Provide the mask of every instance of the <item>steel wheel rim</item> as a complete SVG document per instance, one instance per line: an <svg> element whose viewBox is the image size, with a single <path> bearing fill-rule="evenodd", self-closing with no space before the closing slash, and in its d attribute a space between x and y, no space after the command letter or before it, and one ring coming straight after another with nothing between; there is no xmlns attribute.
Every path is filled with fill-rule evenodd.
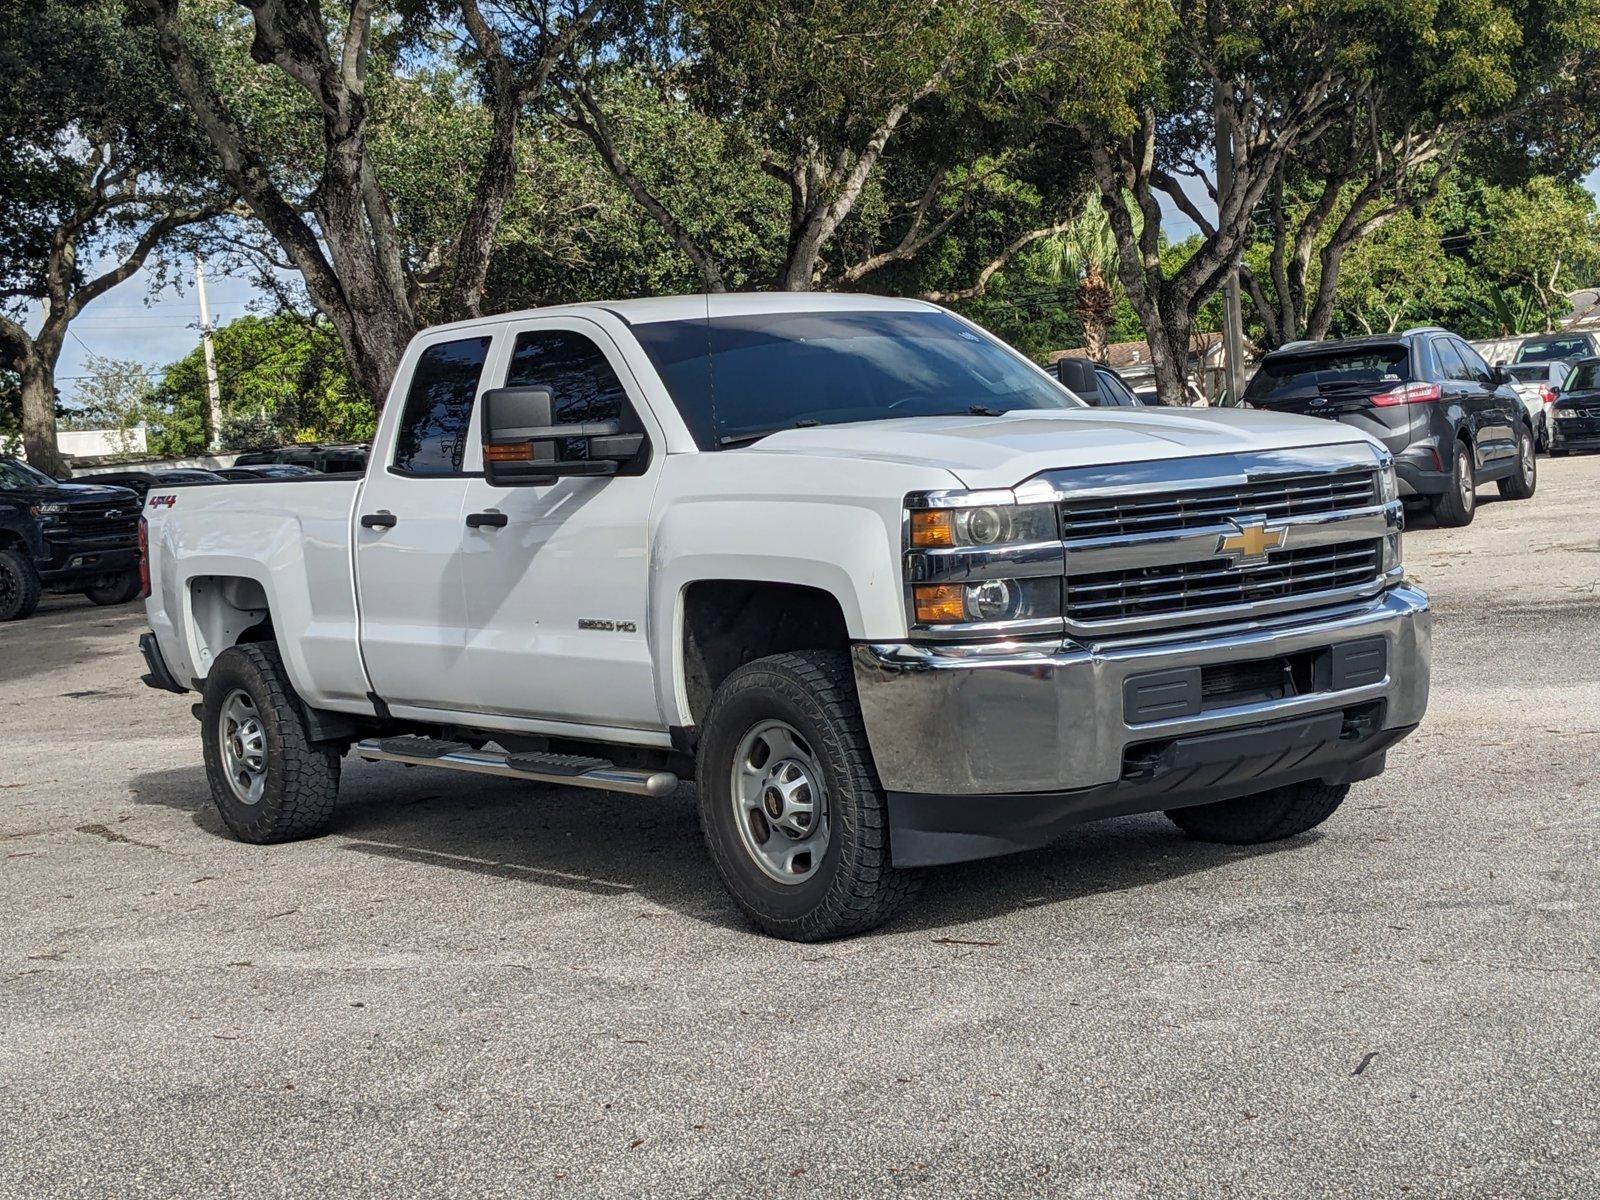
<svg viewBox="0 0 1600 1200"><path fill-rule="evenodd" d="M808 881L820 867L830 840L829 809L821 766L808 742L789 723L771 719L753 726L741 739L733 761L731 794L734 820L744 850L759 869L777 883L792 886Z"/></svg>
<svg viewBox="0 0 1600 1200"><path fill-rule="evenodd" d="M252 698L243 690L235 689L223 700L218 719L218 736L224 775L235 798L243 805L259 804L264 791L267 769L267 750L264 726L259 712Z"/></svg>

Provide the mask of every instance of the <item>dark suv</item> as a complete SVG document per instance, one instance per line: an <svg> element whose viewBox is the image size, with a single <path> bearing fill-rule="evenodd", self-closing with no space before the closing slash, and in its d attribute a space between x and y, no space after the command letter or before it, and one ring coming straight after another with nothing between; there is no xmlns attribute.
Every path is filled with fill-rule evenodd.
<svg viewBox="0 0 1600 1200"><path fill-rule="evenodd" d="M1289 344L1267 354L1242 397L1250 407L1336 419L1360 429L1381 441L1393 454L1402 496L1427 498L1440 525L1462 526L1473 520L1477 487L1494 480L1503 498L1524 499L1533 496L1536 482L1535 435L1528 412L1502 369L1490 367L1464 340L1440 328L1420 328L1393 335Z"/></svg>
<svg viewBox="0 0 1600 1200"><path fill-rule="evenodd" d="M16 459L0 457L0 622L27 617L37 605L42 590L84 593L93 602L104 605L125 603L139 595L137 531L143 503L135 493L123 487L62 483Z"/></svg>

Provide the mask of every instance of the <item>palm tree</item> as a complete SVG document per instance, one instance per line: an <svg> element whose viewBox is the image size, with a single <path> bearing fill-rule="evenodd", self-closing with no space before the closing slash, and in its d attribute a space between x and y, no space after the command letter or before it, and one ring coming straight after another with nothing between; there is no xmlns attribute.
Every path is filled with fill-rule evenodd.
<svg viewBox="0 0 1600 1200"><path fill-rule="evenodd" d="M1097 194L1092 191L1085 195L1080 211L1065 231L1051 242L1055 257L1050 266L1056 278L1072 278L1077 284L1075 311L1083 333L1085 352L1096 363L1104 360L1107 330L1113 315L1119 292L1117 280L1118 250L1116 239Z"/></svg>

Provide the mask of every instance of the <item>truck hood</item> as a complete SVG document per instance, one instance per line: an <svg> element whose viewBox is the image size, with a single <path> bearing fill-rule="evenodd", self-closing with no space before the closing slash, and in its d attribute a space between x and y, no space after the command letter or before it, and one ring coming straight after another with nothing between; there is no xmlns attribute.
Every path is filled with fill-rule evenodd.
<svg viewBox="0 0 1600 1200"><path fill-rule="evenodd" d="M922 417L787 430L766 437L742 452L849 458L948 469L970 488L1006 488L1051 469L1364 442L1377 446L1370 437L1337 421L1255 410L1147 407L1138 409L1083 409L1013 412L1000 417Z"/></svg>
<svg viewBox="0 0 1600 1200"><path fill-rule="evenodd" d="M119 486L84 484L63 482L52 486L41 485L0 490L0 497L30 504L49 503L66 503L75 507L107 504L140 507L143 503L133 490Z"/></svg>

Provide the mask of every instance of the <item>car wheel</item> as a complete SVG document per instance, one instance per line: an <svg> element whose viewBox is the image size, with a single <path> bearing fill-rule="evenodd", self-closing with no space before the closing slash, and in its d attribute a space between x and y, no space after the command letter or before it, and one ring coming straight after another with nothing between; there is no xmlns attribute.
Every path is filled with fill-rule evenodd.
<svg viewBox="0 0 1600 1200"><path fill-rule="evenodd" d="M113 577L110 581L85 590L85 595L90 601L99 606L112 606L124 604L138 597L141 587L137 572L127 572L121 575Z"/></svg>
<svg viewBox="0 0 1600 1200"><path fill-rule="evenodd" d="M1349 784L1334 785L1314 781L1281 787L1262 793L1214 803L1168 810L1165 815L1190 837L1201 841L1230 844L1253 844L1279 840L1305 832L1325 821L1340 805L1349 791Z"/></svg>
<svg viewBox="0 0 1600 1200"><path fill-rule="evenodd" d="M918 876L891 866L887 804L869 750L848 656L837 651L806 651L761 658L738 669L717 689L704 724L696 763L699 818L713 863L731 896L758 927L773 936L798 941L815 941L864 932L885 923L917 891Z"/></svg>
<svg viewBox="0 0 1600 1200"><path fill-rule="evenodd" d="M41 582L33 565L25 555L15 549L0 550L0 622L22 619L32 614L39 602L41 594Z"/></svg>
<svg viewBox="0 0 1600 1200"><path fill-rule="evenodd" d="M1431 500L1432 512L1439 525L1446 527L1462 527L1470 524L1475 514L1476 494L1472 450L1465 440L1457 439L1454 444L1449 483L1445 492Z"/></svg>
<svg viewBox="0 0 1600 1200"><path fill-rule="evenodd" d="M1499 493L1504 499L1525 500L1534 496L1536 485L1536 456L1532 434L1526 427L1519 426L1516 445L1517 467L1513 474L1496 482Z"/></svg>
<svg viewBox="0 0 1600 1200"><path fill-rule="evenodd" d="M238 839L262 845L314 836L324 831L332 816L340 774L340 757L334 749L311 741L302 707L291 686L275 644L253 643L232 647L217 658L205 681L201 721L206 770L213 797L224 823Z"/></svg>

